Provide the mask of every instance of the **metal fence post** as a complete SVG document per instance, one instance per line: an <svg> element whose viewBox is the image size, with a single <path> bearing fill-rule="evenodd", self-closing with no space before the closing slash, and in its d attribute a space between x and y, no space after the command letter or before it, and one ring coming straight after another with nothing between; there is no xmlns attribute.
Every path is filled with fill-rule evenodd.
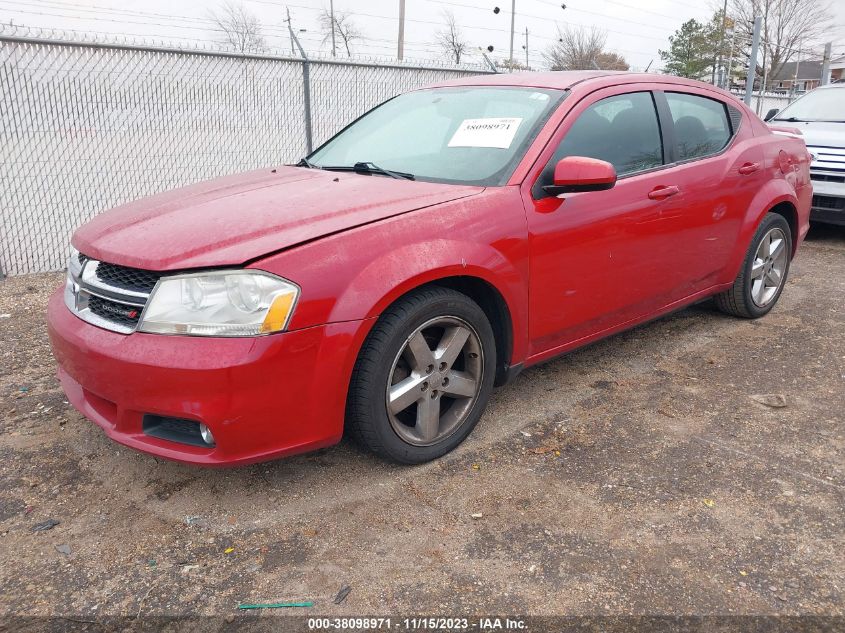
<svg viewBox="0 0 845 633"><path fill-rule="evenodd" d="M0 244L0 276L63 269L69 253L68 238L77 227L102 211L148 195L221 176L296 161L319 142L377 104L400 93L446 79L491 72L494 68L455 68L446 66L315 58L301 50L290 56L270 52L252 53L110 41L84 41L63 33L63 39L36 30L10 35L0 23Z"/></svg>
<svg viewBox="0 0 845 633"><path fill-rule="evenodd" d="M482 51L481 50L481 54L493 73L498 75L498 70L496 66L495 65L486 54Z"/></svg>
<svg viewBox="0 0 845 633"><path fill-rule="evenodd" d="M752 42L752 46L749 59L749 65L747 74L745 95L743 101L750 107L751 101L756 73L757 57L760 39L760 35L762 24L762 16L756 16L754 21Z"/></svg>
<svg viewBox="0 0 845 633"><path fill-rule="evenodd" d="M305 130L307 154L311 154L313 150L312 125L310 82L310 63L305 51L293 30L289 21L288 26L291 37L296 44L302 58L303 91Z"/></svg>

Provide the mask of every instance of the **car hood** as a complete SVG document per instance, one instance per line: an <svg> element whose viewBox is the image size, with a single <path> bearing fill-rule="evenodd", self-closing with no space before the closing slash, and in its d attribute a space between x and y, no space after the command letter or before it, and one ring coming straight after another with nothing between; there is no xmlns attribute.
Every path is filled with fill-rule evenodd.
<svg viewBox="0 0 845 633"><path fill-rule="evenodd" d="M845 123L829 122L783 122L771 121L775 125L785 125L798 130L802 133L803 139L808 147L815 146L821 146L841 148L845 149Z"/></svg>
<svg viewBox="0 0 845 633"><path fill-rule="evenodd" d="M92 258L132 267L153 270L169 270L242 264L267 254L324 236L411 211L480 193L481 187L399 180L383 176L290 167L280 167L220 178L145 198L102 213L77 230L72 241L75 248Z"/></svg>

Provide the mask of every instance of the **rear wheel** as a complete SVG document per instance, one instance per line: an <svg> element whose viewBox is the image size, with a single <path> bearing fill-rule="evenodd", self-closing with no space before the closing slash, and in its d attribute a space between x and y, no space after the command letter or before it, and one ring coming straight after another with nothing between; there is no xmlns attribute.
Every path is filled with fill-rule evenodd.
<svg viewBox="0 0 845 633"><path fill-rule="evenodd" d="M450 451L463 441L481 417L492 390L496 364L496 352L493 331L483 310L467 296L449 289L432 287L416 292L402 299L384 313L369 335L361 351L353 373L347 405L346 430L362 445L380 455L405 463L421 463L441 456Z"/></svg>
<svg viewBox="0 0 845 633"><path fill-rule="evenodd" d="M770 212L764 217L753 238L741 270L734 283L733 287L715 297L716 305L725 313L744 318L758 318L768 313L777 302L785 284L789 269L792 249L792 237L789 225L783 216Z"/></svg>

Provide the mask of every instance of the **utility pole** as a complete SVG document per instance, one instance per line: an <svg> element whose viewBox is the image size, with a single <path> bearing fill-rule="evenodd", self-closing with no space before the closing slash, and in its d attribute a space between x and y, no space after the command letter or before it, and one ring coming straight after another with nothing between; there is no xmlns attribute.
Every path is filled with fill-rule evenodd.
<svg viewBox="0 0 845 633"><path fill-rule="evenodd" d="M405 11L405 0L399 0L399 20L398 43L398 47L397 56L399 61L403 61L404 43L404 33Z"/></svg>
<svg viewBox="0 0 845 633"><path fill-rule="evenodd" d="M515 21L515 0L512 0L511 22L510 39L510 72L514 71L513 70L514 60L514 53L513 55L514 47Z"/></svg>
<svg viewBox="0 0 845 633"><path fill-rule="evenodd" d="M753 92L753 86L756 73L757 58L762 24L762 16L756 16L753 25L752 45L749 60L749 65L746 80L746 87L744 99L745 104L750 106Z"/></svg>
<svg viewBox="0 0 845 633"><path fill-rule="evenodd" d="M333 4L333 0L330 0L330 12L331 30L332 52L332 57L336 57L336 43L335 30L336 26L335 19Z"/></svg>
<svg viewBox="0 0 845 633"><path fill-rule="evenodd" d="M527 27L525 29L525 43L524 47L525 51L525 62L526 70L529 70L529 60L528 39L529 31Z"/></svg>
<svg viewBox="0 0 845 633"><path fill-rule="evenodd" d="M756 112L759 116L761 114L763 99L763 95L765 91L768 78L768 53L769 45L767 41L763 41L763 73L760 90L758 94L758 98L756 106ZM769 25L768 21L769 5L767 2L765 9L763 20L763 26L766 38L768 40L769 34Z"/></svg>
<svg viewBox="0 0 845 633"><path fill-rule="evenodd" d="M718 62L714 66L713 72L714 74L714 78L715 80L716 67L722 68L723 62L723 52L726 33L727 9L727 0L724 0L723 13L722 27L720 40L718 54Z"/></svg>
<svg viewBox="0 0 845 633"><path fill-rule="evenodd" d="M825 45L824 52L822 68L821 85L827 85L830 81L830 66L832 51L832 44L833 43L829 42Z"/></svg>
<svg viewBox="0 0 845 633"><path fill-rule="evenodd" d="M722 87L730 92L732 81L732 75L734 59L734 54L737 34L736 31L736 24L734 24L731 39L731 47L725 74L725 85Z"/></svg>

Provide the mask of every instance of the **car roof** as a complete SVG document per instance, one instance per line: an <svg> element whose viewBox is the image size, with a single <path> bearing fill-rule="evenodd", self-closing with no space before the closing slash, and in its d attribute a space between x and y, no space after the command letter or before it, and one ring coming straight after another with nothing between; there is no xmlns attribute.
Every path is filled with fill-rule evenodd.
<svg viewBox="0 0 845 633"><path fill-rule="evenodd" d="M492 73L467 76L436 83L426 87L473 86L500 86L546 88L551 89L569 89L577 85L586 84L593 89L609 86L632 83L658 83L703 88L725 95L731 94L710 84L694 80L656 73L637 73L621 71L595 71L558 71L538 72Z"/></svg>

